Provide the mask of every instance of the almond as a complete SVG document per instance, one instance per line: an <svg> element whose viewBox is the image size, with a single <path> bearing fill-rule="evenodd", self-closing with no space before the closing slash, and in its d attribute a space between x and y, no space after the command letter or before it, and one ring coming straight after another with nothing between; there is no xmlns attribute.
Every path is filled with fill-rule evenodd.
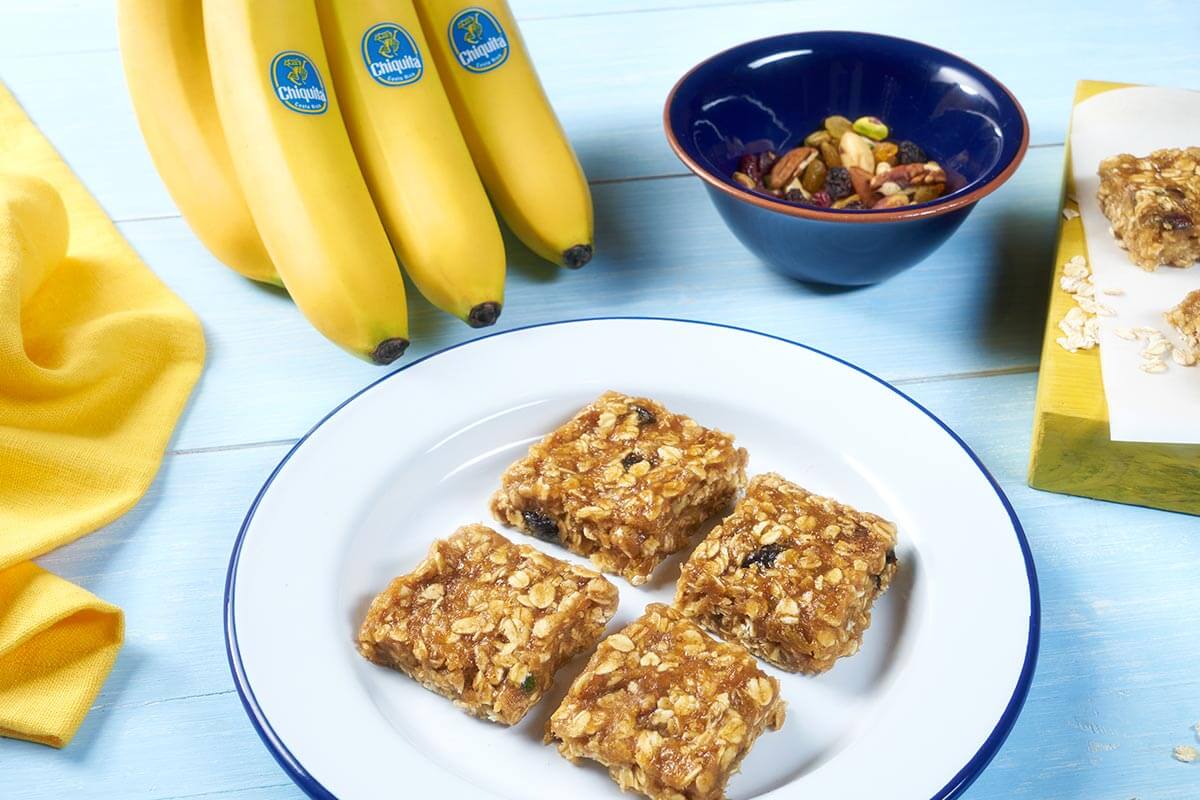
<svg viewBox="0 0 1200 800"><path fill-rule="evenodd" d="M874 173L875 161L872 150L866 139L852 131L846 131L839 140L839 155L843 166L848 168L857 167L865 171L870 175Z"/></svg>
<svg viewBox="0 0 1200 800"><path fill-rule="evenodd" d="M871 175L860 167L855 166L848 168L850 179L857 195L860 199L864 207L871 208L878 197L871 187Z"/></svg>

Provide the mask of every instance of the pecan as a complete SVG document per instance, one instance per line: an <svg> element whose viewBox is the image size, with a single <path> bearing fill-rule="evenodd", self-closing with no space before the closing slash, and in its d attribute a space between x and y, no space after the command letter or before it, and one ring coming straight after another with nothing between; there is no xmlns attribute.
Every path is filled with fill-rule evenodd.
<svg viewBox="0 0 1200 800"><path fill-rule="evenodd" d="M871 189L878 189L886 183L894 183L903 188L913 184L915 179L925 168L925 164L906 164L894 167L887 171L873 177L871 181Z"/></svg>
<svg viewBox="0 0 1200 800"><path fill-rule="evenodd" d="M781 190L799 175L808 162L816 153L815 149L810 147L796 147L784 154L775 162L765 180L766 187L773 190Z"/></svg>

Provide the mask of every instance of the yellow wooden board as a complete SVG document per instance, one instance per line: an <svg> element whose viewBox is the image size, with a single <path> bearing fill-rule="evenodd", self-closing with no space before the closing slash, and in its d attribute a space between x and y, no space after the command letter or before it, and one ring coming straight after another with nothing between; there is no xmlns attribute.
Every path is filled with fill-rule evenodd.
<svg viewBox="0 0 1200 800"><path fill-rule="evenodd" d="M1081 218L1065 219L1061 217L1049 309L1044 337L1036 402L1028 484L1037 489L1196 514L1200 514L1200 445L1149 444L1111 441L1098 349L1069 353L1055 342L1061 334L1057 325L1075 302L1059 286L1064 264L1075 255L1088 257ZM1128 85L1095 81L1080 81L1077 86L1074 104L1100 93ZM1065 158L1062 206L1076 210L1068 138Z"/></svg>

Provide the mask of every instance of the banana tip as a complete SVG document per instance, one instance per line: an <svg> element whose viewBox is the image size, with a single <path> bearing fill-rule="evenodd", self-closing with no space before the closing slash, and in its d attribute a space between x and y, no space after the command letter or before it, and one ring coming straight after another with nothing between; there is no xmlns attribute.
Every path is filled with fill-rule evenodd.
<svg viewBox="0 0 1200 800"><path fill-rule="evenodd" d="M500 303L488 301L474 306L470 311L466 320L469 325L474 328L480 328L493 325L498 319L502 308Z"/></svg>
<svg viewBox="0 0 1200 800"><path fill-rule="evenodd" d="M371 358L372 362L378 365L388 365L403 355L409 344L409 340L402 338L391 338L380 342L371 354Z"/></svg>
<svg viewBox="0 0 1200 800"><path fill-rule="evenodd" d="M591 260L593 253L593 246L590 244L580 244L569 248L563 254L563 262L566 267L573 269L578 269L584 266Z"/></svg>

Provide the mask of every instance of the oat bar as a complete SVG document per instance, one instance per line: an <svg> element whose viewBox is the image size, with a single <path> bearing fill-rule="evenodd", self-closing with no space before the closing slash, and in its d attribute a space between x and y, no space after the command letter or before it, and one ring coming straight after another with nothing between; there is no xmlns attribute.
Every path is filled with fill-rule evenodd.
<svg viewBox="0 0 1200 800"><path fill-rule="evenodd" d="M1175 307L1165 314L1166 319L1178 333L1191 356L1200 358L1200 289L1191 292Z"/></svg>
<svg viewBox="0 0 1200 800"><path fill-rule="evenodd" d="M642 617L603 641L548 722L545 741L558 740L559 751L573 762L584 757L604 765L622 789L636 791L654 800L707 800L724 797L724 787L761 732L781 727L785 712L777 680L765 674L743 647L714 640L672 607L651 603Z"/></svg>
<svg viewBox="0 0 1200 800"><path fill-rule="evenodd" d="M1099 167L1100 182L1098 198L1101 209L1110 222L1113 232L1134 263L1145 270L1152 271L1160 265L1187 267L1200 258L1200 178L1200 148L1158 150L1143 158L1122 154L1104 160Z"/></svg>
<svg viewBox="0 0 1200 800"><path fill-rule="evenodd" d="M856 653L871 619L871 605L887 587L896 569L896 527L886 520L810 493L774 473L754 477L737 509L707 536L683 566L674 603L687 615L726 640L739 642L753 653L786 670L816 673L827 671L838 658Z"/></svg>
<svg viewBox="0 0 1200 800"><path fill-rule="evenodd" d="M571 658L596 646L618 603L617 589L598 573L550 557L529 546L516 545L489 528L478 524L461 527L446 540L436 540L416 570L395 579L372 603L357 637L360 653L374 663L402 671L472 715L509 725L518 722L551 687L555 672Z"/></svg>
<svg viewBox="0 0 1200 800"><path fill-rule="evenodd" d="M688 417L672 413L654 400L607 392L528 450L528 455L508 467L490 504L495 518L534 536L559 543L575 553L588 556L599 569L621 575L635 585L641 585L664 558L684 547L704 522L725 508L745 482L746 450L734 446L733 436L701 426Z"/></svg>

